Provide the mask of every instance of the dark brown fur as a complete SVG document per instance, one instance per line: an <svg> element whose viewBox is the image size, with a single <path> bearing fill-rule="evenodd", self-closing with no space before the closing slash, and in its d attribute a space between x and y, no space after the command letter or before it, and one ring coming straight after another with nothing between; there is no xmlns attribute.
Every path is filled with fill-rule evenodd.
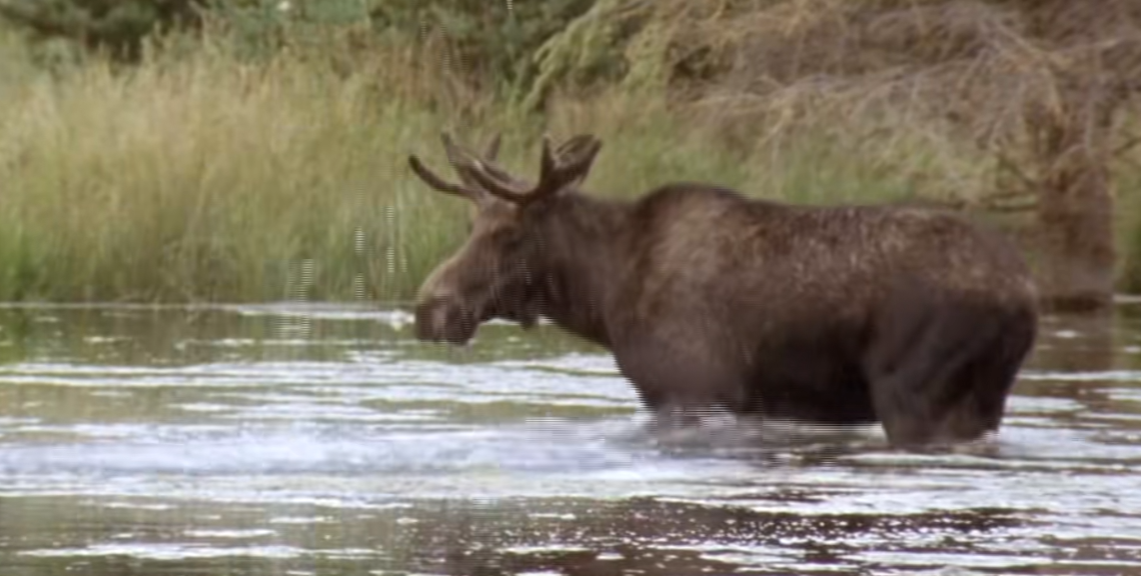
<svg viewBox="0 0 1141 576"><path fill-rule="evenodd" d="M611 349L624 376L634 385L645 405L656 412L709 408L834 424L881 422L891 442L899 447L971 440L998 429L1015 375L1036 338L1037 323L1036 293L1027 268L1014 247L1001 236L953 214L898 206L805 207L748 199L731 190L694 182L661 186L632 202L605 201L580 193L572 183L547 190L542 177L525 204L502 190L521 192L525 184L468 152L456 166L479 208L468 243L424 282L417 311L417 332L422 339L467 342L484 319L503 317L529 324L541 314L566 330ZM547 165L579 170L577 181L584 178L599 144L585 151L580 147L544 155Z"/></svg>

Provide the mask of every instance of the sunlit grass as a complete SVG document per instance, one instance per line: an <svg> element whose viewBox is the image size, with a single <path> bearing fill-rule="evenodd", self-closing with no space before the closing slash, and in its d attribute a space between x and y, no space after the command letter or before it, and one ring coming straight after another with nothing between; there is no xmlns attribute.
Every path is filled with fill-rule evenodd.
<svg viewBox="0 0 1141 576"><path fill-rule="evenodd" d="M243 61L218 40L177 54L161 52L136 68L120 72L95 59L51 76L32 67L18 42L0 36L0 92L5 101L0 118L0 300L215 301L409 299L432 266L462 240L466 207L461 200L429 191L407 168L406 155L414 151L449 177L437 136L446 127L477 146L494 131L504 132L502 163L530 179L537 169L537 137L546 130L561 138L583 131L599 134L605 145L585 188L598 194L630 198L672 180L704 181L738 188L748 194L810 203L867 202L981 188L983 175L976 162L931 134L900 129L872 145L855 132L842 129L769 141L758 134L755 144L730 146L711 124L680 114L653 97L612 91L579 100L555 100L546 116L524 114L485 95L465 93L407 49L380 50L349 72L329 65L326 58L285 53L267 62Z"/></svg>
<svg viewBox="0 0 1141 576"><path fill-rule="evenodd" d="M0 298L184 300L188 299L343 298L364 287L374 296L407 293L414 277L430 264L423 253L442 250L454 234L446 224L452 211L447 203L433 202L403 174L403 155L413 142L436 130L434 117L399 100L385 101L366 77L338 78L317 66L283 59L258 67L242 65L225 54L204 51L196 56L119 73L95 62L55 79L41 75L0 113L4 202L0 209Z"/></svg>

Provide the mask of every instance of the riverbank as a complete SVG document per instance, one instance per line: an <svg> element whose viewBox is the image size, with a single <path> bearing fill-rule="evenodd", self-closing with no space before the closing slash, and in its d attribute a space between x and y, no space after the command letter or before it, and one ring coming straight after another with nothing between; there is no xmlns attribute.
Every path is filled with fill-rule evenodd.
<svg viewBox="0 0 1141 576"><path fill-rule="evenodd" d="M0 300L105 301L407 300L430 268L458 244L465 230L463 202L430 191L407 170L406 156L413 152L444 169L437 134L445 127L478 144L495 130L504 132L503 164L528 176L537 170L537 137L546 130L561 138L580 131L598 133L605 145L585 188L601 195L631 197L672 179L703 180L734 187L752 195L815 203L904 199L915 193L930 199L988 189L986 164L977 153L900 118L896 128L869 141L869 130L839 125L814 132L760 135L747 145L725 138L724 127L671 109L662 95L615 88L573 98L552 98L544 114L528 113L494 95L467 90L412 48L377 47L345 69L333 64L350 50L334 42L308 50L287 51L263 60L244 59L221 38L157 51L126 71L93 57L49 72L36 65L20 41L8 36L2 42L0 133ZM1122 216L1122 247L1141 243Z"/></svg>

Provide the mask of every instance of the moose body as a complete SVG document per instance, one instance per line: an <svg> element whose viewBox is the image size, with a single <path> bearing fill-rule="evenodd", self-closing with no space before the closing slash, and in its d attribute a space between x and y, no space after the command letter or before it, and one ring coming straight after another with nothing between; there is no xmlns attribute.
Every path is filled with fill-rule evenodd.
<svg viewBox="0 0 1141 576"><path fill-rule="evenodd" d="M541 315L566 330L608 348L648 409L657 413L692 413L707 409L832 424L882 423L890 443L903 447L972 440L998 429L1014 379L1037 334L1036 292L1020 254L1004 237L952 213L898 206L799 206L747 198L733 190L699 183L668 183L629 203L594 198L577 190L601 144L592 136L570 139L553 155L546 144L539 184L531 185L493 165L494 147L482 158L445 139L445 147L464 184L446 184L413 158L413 169L436 188L470 197L478 207L468 242L423 283L415 320L419 338L460 344L470 340L481 321L500 316L530 326Z"/></svg>

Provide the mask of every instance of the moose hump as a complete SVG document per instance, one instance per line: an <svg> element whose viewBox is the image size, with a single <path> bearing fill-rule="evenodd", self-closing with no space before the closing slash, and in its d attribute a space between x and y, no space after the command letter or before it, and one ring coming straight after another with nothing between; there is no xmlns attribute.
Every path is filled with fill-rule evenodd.
<svg viewBox="0 0 1141 576"><path fill-rule="evenodd" d="M481 156L443 135L444 149L460 181L448 183L412 155L409 166L430 188L467 199L475 206L470 235L458 251L434 270L421 286L416 309L416 328L419 339L463 344L490 318L505 318L529 326L542 315L563 329L608 348L647 409L661 414L709 409L830 424L880 423L893 446L911 448L973 440L998 430L1013 382L1037 335L1037 294L1027 266L1016 248L1002 234L953 213L907 206L800 206L748 198L733 190L703 183L670 183L626 203L594 197L579 189L602 145L593 135L576 135L555 148L544 138L537 182L513 175L495 164L498 136Z"/></svg>

